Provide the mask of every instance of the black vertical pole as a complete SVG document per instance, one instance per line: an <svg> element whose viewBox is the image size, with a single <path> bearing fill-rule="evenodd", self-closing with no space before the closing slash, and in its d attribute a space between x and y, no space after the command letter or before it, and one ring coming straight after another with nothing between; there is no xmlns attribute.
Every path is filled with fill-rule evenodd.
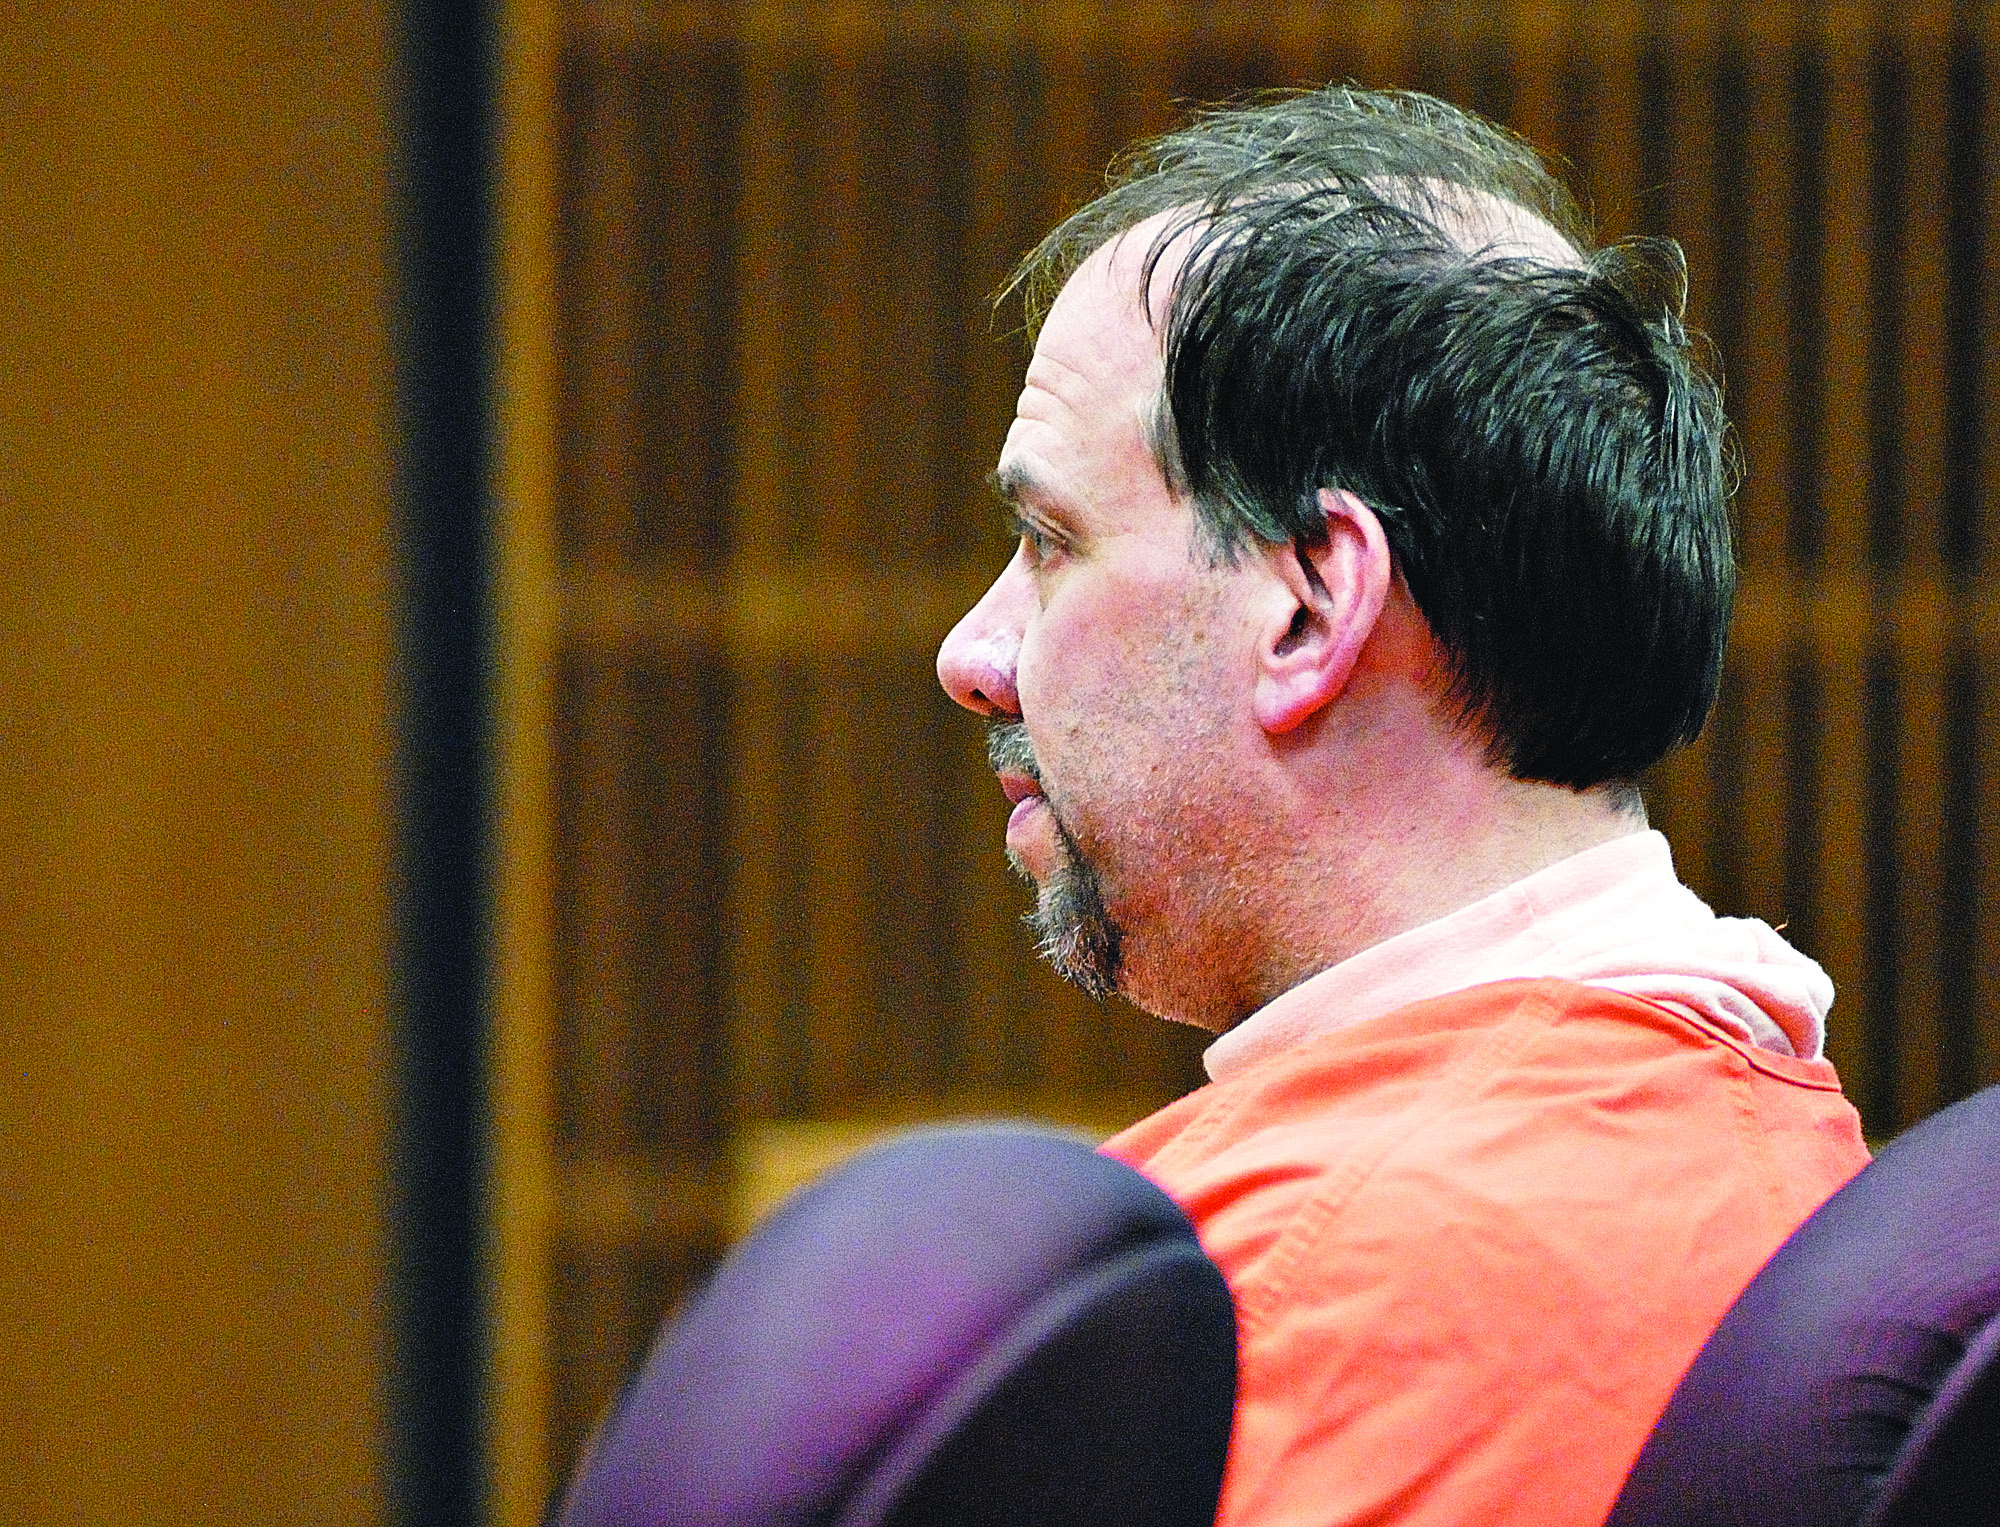
<svg viewBox="0 0 2000 1527"><path fill-rule="evenodd" d="M484 1331L481 1270L486 1022L483 961L487 801L488 507L494 25L483 0L403 0L399 21L397 490L402 553L400 852L395 1035L396 1105L393 1157L390 1506L399 1527L471 1527L483 1513L480 1407Z"/></svg>

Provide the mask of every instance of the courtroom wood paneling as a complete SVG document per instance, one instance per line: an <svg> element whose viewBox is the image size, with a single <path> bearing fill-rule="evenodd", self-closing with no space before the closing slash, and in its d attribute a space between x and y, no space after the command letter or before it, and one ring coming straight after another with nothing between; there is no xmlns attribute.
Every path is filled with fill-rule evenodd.
<svg viewBox="0 0 2000 1527"><path fill-rule="evenodd" d="M1008 553L982 483L1020 386L1016 315L983 306L1025 247L1098 185L1107 159L1190 101L1335 77L1428 88L1507 120L1563 160L1607 235L1673 234L1689 256L1692 319L1719 347L1746 473L1738 502L1745 584L1722 702L1707 735L1646 786L1687 879L1720 909L1780 923L1840 984L1828 1046L1877 1137L2000 1075L2000 703L1994 690L1997 439L1994 25L1988 9L1937 5L1411 0L1344 6L646 3L569 8L549 47L557 461L545 511L557 547L551 644L554 997L547 1349L557 1379L546 1448L516 1450L500 1514L524 1523L657 1317L725 1242L744 1141L998 1105L1082 1116L1145 1108L1196 1081L1198 1037L1081 1000L1034 963L998 845L1003 816L974 725L940 695L930 668L938 639Z"/></svg>
<svg viewBox="0 0 2000 1527"><path fill-rule="evenodd" d="M696 1284L718 1252L714 1241L700 1239L663 1248L626 1236L607 1242L570 1247L557 1263L554 1275L555 1347L560 1356L555 1373L551 1442L557 1458L574 1459L611 1402L644 1355L657 1325Z"/></svg>
<svg viewBox="0 0 2000 1527"><path fill-rule="evenodd" d="M721 895L724 876L726 674L712 652L696 647L673 662L621 660L618 654L576 653L564 664L559 685L557 816L561 829L555 887L558 916L557 1146L567 1153L641 1146L712 1157L723 1142L721 1007Z"/></svg>
<svg viewBox="0 0 2000 1527"><path fill-rule="evenodd" d="M391 1362L396 1227L391 1214L396 542L393 505L392 7L363 0L300 8L242 0L109 7L25 1L0 22L0 291L0 1143L0 1521L12 1527L190 1523L258 1527L393 1521Z"/></svg>

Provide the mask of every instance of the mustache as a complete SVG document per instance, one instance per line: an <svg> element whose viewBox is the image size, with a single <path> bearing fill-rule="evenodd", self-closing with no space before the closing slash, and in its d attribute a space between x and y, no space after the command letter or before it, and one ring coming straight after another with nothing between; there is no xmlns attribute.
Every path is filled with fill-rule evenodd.
<svg viewBox="0 0 2000 1527"><path fill-rule="evenodd" d="M987 738L987 754L989 765L996 774L1004 772L1021 774L1041 786L1041 777L1038 763L1024 723L1017 721L989 722Z"/></svg>

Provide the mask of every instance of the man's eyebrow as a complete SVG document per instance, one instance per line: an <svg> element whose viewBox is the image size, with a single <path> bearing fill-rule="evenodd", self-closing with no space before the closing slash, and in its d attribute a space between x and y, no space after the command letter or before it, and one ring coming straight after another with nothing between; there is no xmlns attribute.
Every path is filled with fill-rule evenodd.
<svg viewBox="0 0 2000 1527"><path fill-rule="evenodd" d="M988 473L986 478L987 486L1000 501L1012 508L1018 509L1023 498L1041 495L1044 487L1033 471L1017 463L1006 463Z"/></svg>
<svg viewBox="0 0 2000 1527"><path fill-rule="evenodd" d="M1018 532L1031 528L1044 531L1052 528L1053 518L1032 501L1046 497L1046 489L1034 473L1018 465L1009 464L989 472L986 477L986 484L1004 509L1010 531Z"/></svg>

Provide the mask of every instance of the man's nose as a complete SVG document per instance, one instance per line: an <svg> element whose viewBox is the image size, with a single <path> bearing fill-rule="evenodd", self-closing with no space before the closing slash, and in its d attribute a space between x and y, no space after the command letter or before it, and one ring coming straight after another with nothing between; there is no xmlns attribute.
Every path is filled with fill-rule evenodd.
<svg viewBox="0 0 2000 1527"><path fill-rule="evenodd" d="M961 706L986 717L1018 717L1020 713L1016 684L1016 665L1021 644L1024 612L1016 609L1022 595L1012 564L946 636L938 654L937 671L942 688Z"/></svg>

